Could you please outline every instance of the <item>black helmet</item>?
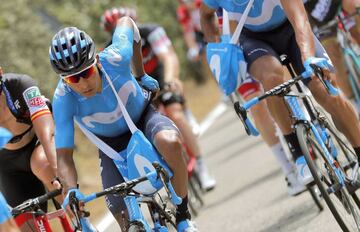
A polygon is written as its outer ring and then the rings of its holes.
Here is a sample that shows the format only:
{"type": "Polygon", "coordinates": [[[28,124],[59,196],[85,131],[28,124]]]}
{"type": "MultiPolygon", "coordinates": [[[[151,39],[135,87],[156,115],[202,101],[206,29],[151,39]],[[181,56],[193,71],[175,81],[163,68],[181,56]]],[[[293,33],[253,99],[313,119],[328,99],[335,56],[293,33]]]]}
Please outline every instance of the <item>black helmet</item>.
{"type": "Polygon", "coordinates": [[[55,72],[61,75],[69,75],[80,71],[94,63],[96,55],[95,52],[95,45],[91,37],[84,32],[80,30],[75,27],[66,27],[55,34],[52,40],[49,50],[50,62],[55,72]]]}

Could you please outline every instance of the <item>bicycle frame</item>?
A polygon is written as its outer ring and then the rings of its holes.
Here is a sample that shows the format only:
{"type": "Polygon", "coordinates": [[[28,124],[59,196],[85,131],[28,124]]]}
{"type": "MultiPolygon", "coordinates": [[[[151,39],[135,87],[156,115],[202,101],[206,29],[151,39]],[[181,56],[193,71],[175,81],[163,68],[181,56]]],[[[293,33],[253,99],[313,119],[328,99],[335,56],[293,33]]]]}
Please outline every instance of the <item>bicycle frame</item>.
{"type": "MultiPolygon", "coordinates": [[[[273,96],[284,96],[284,98],[290,108],[292,115],[296,122],[295,126],[301,123],[307,126],[313,133],[317,142],[323,150],[325,154],[326,158],[336,171],[336,174],[340,181],[341,187],[345,185],[345,178],[339,169],[339,165],[334,159],[333,155],[331,155],[328,149],[325,144],[326,142],[327,136],[323,130],[318,130],[312,121],[314,118],[314,113],[311,106],[309,105],[309,101],[305,99],[304,104],[311,118],[306,117],[306,115],[299,103],[299,98],[304,98],[308,97],[303,93],[302,96],[293,94],[288,94],[292,85],[297,85],[302,78],[301,76],[294,76],[287,63],[290,72],[294,77],[294,78],[280,85],[275,87],[264,94],[262,96],[256,97],[244,103],[243,106],[238,105],[234,105],[236,111],[238,115],[242,121],[248,134],[251,135],[257,135],[258,133],[256,129],[251,122],[247,117],[247,110],[262,100],[268,97],[273,96]]],[[[330,94],[334,95],[338,94],[337,90],[332,86],[330,82],[322,79],[323,74],[320,68],[313,66],[316,75],[321,81],[328,90],[330,94]]]]}
{"type": "Polygon", "coordinates": [[[40,210],[41,211],[35,212],[26,212],[19,215],[15,217],[15,221],[18,227],[20,228],[24,225],[29,222],[33,225],[34,225],[37,232],[52,232],[53,230],[51,229],[49,221],[57,218],[60,222],[64,232],[74,232],[74,231],[69,222],[67,218],[66,213],[64,209],[60,209],[50,213],[45,213],[40,210]]]}

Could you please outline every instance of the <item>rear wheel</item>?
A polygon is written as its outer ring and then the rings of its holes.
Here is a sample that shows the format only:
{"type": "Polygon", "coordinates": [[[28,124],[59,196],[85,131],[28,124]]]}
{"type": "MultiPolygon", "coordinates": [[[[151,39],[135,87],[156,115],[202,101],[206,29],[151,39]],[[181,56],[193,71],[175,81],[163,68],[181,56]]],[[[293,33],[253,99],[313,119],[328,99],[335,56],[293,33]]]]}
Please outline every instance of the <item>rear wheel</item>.
{"type": "Polygon", "coordinates": [[[318,209],[320,212],[323,211],[323,204],[321,202],[321,195],[318,188],[316,188],[318,187],[314,185],[312,186],[308,186],[307,188],[311,196],[314,201],[314,202],[318,208],[318,209]]]}
{"type": "Polygon", "coordinates": [[[299,124],[296,129],[297,134],[301,148],[303,152],[313,178],[330,210],[343,231],[347,232],[360,231],[360,214],[359,209],[347,189],[342,183],[337,174],[343,175],[341,168],[334,169],[332,165],[328,161],[323,151],[320,147],[315,138],[312,131],[308,127],[303,124],[299,124]]]}
{"type": "Polygon", "coordinates": [[[194,172],[192,176],[190,178],[188,184],[188,190],[189,206],[193,216],[197,216],[201,207],[204,205],[204,202],[202,198],[202,191],[198,180],[197,179],[197,174],[194,172]]]}

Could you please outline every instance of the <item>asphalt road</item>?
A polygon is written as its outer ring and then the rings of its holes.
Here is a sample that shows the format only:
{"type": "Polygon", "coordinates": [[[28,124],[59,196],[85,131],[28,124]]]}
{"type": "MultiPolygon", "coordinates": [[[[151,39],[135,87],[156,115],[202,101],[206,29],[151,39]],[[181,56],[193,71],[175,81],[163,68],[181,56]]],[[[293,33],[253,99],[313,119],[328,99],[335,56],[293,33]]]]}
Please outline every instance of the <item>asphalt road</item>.
{"type": "MultiPolygon", "coordinates": [[[[288,197],[286,186],[283,174],[274,157],[260,138],[248,137],[230,106],[210,127],[200,138],[201,145],[206,157],[206,161],[212,173],[216,178],[218,183],[216,189],[205,195],[206,205],[195,220],[200,231],[205,232],[268,232],[295,231],[302,232],[316,231],[337,232],[341,230],[325,204],[325,210],[320,214],[308,191],[296,197],[288,197]]],[[[106,228],[98,228],[103,231],[119,231],[116,226],[112,225],[106,228]]]]}

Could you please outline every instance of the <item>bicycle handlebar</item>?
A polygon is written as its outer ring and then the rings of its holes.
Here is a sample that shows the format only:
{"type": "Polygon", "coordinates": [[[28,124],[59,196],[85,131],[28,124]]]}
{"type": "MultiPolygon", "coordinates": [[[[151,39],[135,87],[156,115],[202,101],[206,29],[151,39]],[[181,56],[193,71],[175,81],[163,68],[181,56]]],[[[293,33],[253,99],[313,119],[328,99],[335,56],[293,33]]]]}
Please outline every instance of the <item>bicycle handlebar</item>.
{"type": "MultiPolygon", "coordinates": [[[[299,75],[288,81],[281,84],[266,92],[262,95],[258,97],[253,98],[250,100],[245,102],[242,106],[237,101],[234,105],[235,110],[237,114],[241,120],[245,128],[246,132],[249,136],[251,135],[255,136],[259,135],[259,133],[254,125],[251,121],[247,116],[247,111],[252,107],[257,104],[262,100],[268,97],[281,95],[287,93],[291,87],[303,78],[301,75],[299,75]]],[[[324,74],[322,69],[318,66],[314,64],[311,64],[312,69],[313,68],[315,76],[318,77],[321,82],[327,90],[331,95],[335,96],[339,94],[338,89],[333,86],[328,80],[324,80],[324,74]]]]}
{"type": "Polygon", "coordinates": [[[61,194],[62,190],[63,189],[56,189],[56,190],[49,192],[43,195],[36,198],[30,199],[17,206],[13,208],[11,212],[14,217],[20,214],[28,211],[32,211],[35,207],[37,207],[41,204],[46,202],[51,199],[61,194]]]}
{"type": "MultiPolygon", "coordinates": [[[[176,205],[181,205],[182,199],[178,197],[173,188],[170,182],[170,178],[167,172],[160,164],[156,162],[152,164],[156,170],[148,173],[144,176],[107,188],[102,191],[93,193],[88,195],[84,197],[83,202],[86,203],[103,196],[109,194],[115,194],[126,195],[131,192],[136,185],[140,183],[149,180],[155,186],[159,178],[162,182],[164,187],[168,194],[172,202],[176,205]]],[[[79,202],[75,194],[69,196],[69,204],[75,215],[77,224],[76,226],[81,229],[81,225],[80,221],[81,217],[79,213],[83,213],[83,211],[80,211],[78,206],[79,202]]]]}

